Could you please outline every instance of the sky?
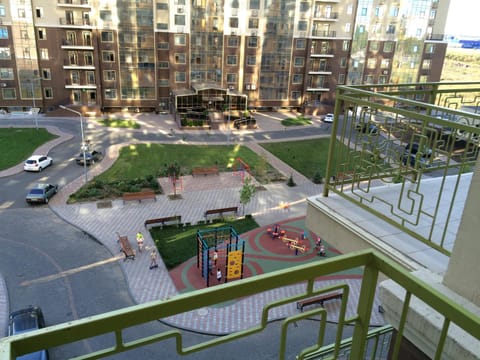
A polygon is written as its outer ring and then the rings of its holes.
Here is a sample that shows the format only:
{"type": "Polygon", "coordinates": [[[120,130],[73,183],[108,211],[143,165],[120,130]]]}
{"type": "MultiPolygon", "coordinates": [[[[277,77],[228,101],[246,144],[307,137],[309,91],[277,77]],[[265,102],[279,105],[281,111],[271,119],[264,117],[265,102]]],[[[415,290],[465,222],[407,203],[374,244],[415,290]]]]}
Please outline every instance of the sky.
{"type": "Polygon", "coordinates": [[[450,0],[450,3],[446,26],[445,33],[449,35],[459,36],[480,37],[480,27],[476,26],[479,20],[480,8],[480,0],[450,0]]]}

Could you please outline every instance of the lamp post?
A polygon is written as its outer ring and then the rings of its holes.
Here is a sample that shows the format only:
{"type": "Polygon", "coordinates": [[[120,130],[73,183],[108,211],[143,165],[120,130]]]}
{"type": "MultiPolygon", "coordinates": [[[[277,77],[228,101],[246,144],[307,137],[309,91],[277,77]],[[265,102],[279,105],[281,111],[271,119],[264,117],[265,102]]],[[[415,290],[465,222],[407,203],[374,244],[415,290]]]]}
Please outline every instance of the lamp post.
{"type": "Polygon", "coordinates": [[[76,114],[81,117],[80,118],[81,136],[81,148],[83,155],[84,173],[84,177],[85,185],[88,181],[87,172],[86,155],[87,145],[85,142],[84,132],[83,121],[83,116],[81,112],[71,109],[62,105],[59,105],[59,107],[65,110],[76,114]]]}
{"type": "Polygon", "coordinates": [[[34,81],[39,80],[42,78],[38,77],[29,80],[31,85],[32,99],[33,105],[32,109],[32,113],[34,117],[34,118],[35,125],[37,132],[39,128],[38,125],[38,120],[36,108],[35,95],[34,81]]]}
{"type": "Polygon", "coordinates": [[[230,129],[231,111],[231,92],[232,88],[230,85],[227,91],[228,99],[228,111],[227,130],[227,144],[231,143],[230,142],[230,135],[231,129],[230,129]]]}

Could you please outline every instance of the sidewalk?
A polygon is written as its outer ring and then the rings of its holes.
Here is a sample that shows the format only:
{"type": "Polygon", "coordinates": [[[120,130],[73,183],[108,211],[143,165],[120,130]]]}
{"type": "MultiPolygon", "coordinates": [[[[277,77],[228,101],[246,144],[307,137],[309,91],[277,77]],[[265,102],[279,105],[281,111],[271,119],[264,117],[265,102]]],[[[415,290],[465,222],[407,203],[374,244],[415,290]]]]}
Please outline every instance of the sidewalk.
{"type": "MultiPolygon", "coordinates": [[[[86,203],[71,205],[65,205],[69,196],[83,185],[83,175],[59,190],[58,194],[51,199],[48,206],[62,219],[88,233],[109,249],[113,256],[118,258],[122,265],[133,299],[139,304],[173,297],[177,291],[164,264],[160,258],[158,269],[149,270],[149,250],[154,247],[153,241],[143,224],[146,219],[175,215],[182,215],[182,222],[195,223],[202,219],[206,208],[230,207],[238,204],[241,185],[236,177],[228,174],[229,178],[222,180],[225,185],[221,187],[200,188],[196,191],[192,187],[182,193],[182,200],[170,200],[167,195],[157,195],[157,201],[123,204],[123,200],[113,200],[109,208],[99,208],[96,203],[86,203]],[[123,257],[119,252],[116,233],[128,236],[133,245],[137,231],[142,231],[145,237],[145,250],[133,260],[123,261],[123,257]]],[[[321,185],[316,185],[256,144],[248,142],[244,144],[263,156],[288,178],[292,174],[298,186],[290,188],[284,183],[264,185],[265,191],[258,191],[253,200],[247,205],[245,213],[252,213],[261,227],[288,219],[305,216],[306,210],[305,198],[321,193],[321,185]],[[282,206],[285,202],[290,205],[287,210],[282,206]]],[[[169,325],[201,332],[216,334],[224,334],[245,329],[258,324],[263,306],[271,301],[289,296],[303,290],[297,285],[242,299],[225,307],[206,308],[164,319],[169,325]]],[[[109,168],[117,158],[119,149],[128,144],[116,144],[107,149],[104,159],[89,170],[89,179],[109,168]]],[[[281,318],[299,313],[294,304],[290,306],[283,306],[270,312],[270,320],[281,318]]],[[[261,130],[268,131],[283,129],[278,119],[260,121],[261,130]]],[[[160,123],[171,125],[167,122],[158,121],[158,117],[146,116],[138,121],[146,124],[141,126],[158,127],[160,123]]],[[[361,279],[346,280],[351,286],[351,300],[356,299],[360,287],[361,279]]],[[[383,324],[383,317],[375,310],[371,320],[378,325],[383,324]]],[[[347,317],[356,313],[356,303],[349,301],[347,317]]],[[[329,320],[334,320],[338,313],[332,303],[329,320]]],[[[331,280],[324,282],[325,287],[337,281],[331,280]]],[[[2,295],[0,286],[0,307],[2,295]]],[[[68,136],[64,133],[60,138],[68,136]]]]}

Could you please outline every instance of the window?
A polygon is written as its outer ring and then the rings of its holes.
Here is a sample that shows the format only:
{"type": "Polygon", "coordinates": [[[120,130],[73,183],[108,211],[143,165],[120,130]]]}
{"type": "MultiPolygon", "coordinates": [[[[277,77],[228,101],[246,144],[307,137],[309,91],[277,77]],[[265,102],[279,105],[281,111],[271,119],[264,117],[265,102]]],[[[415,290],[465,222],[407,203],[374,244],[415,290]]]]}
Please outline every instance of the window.
{"type": "Polygon", "coordinates": [[[255,36],[253,36],[248,38],[248,42],[247,46],[250,48],[257,48],[258,44],[258,38],[255,36]]]}
{"type": "Polygon", "coordinates": [[[227,58],[227,65],[237,65],[237,56],[235,55],[228,55],[227,58]]]}
{"type": "Polygon", "coordinates": [[[182,25],[182,26],[186,24],[185,19],[185,15],[180,15],[176,14],[174,19],[175,25],[182,25]]]}
{"type": "Polygon", "coordinates": [[[250,66],[256,66],[256,56],[249,55],[251,56],[247,56],[247,65],[250,66]]]}
{"type": "Polygon", "coordinates": [[[367,7],[363,7],[361,10],[361,16],[367,16],[367,11],[368,11],[367,7]]]}
{"type": "Polygon", "coordinates": [[[184,72],[175,72],[175,82],[178,83],[186,82],[186,73],[184,72]]]}
{"type": "Polygon", "coordinates": [[[345,84],[345,74],[341,73],[342,74],[339,74],[338,80],[338,84],[341,85],[345,84]]]}
{"type": "Polygon", "coordinates": [[[51,80],[51,70],[47,68],[43,68],[45,69],[42,69],[42,79],[45,80],[51,80]]]}
{"type": "Polygon", "coordinates": [[[167,42],[162,42],[158,44],[157,47],[158,49],[163,50],[168,50],[169,48],[169,43],[167,42]]]}
{"type": "Polygon", "coordinates": [[[431,60],[429,59],[424,59],[422,63],[422,68],[423,70],[427,70],[431,68],[431,60]]]}
{"type": "Polygon", "coordinates": [[[10,48],[6,47],[0,47],[0,59],[2,60],[6,60],[11,59],[11,57],[10,48]]]}
{"type": "Polygon", "coordinates": [[[341,57],[340,60],[340,67],[345,68],[347,65],[347,58],[345,57],[341,57]]]}
{"type": "Polygon", "coordinates": [[[235,73],[228,73],[227,76],[227,83],[231,84],[233,83],[237,83],[237,74],[235,73]]]}
{"type": "Polygon", "coordinates": [[[102,42],[113,42],[113,32],[111,31],[102,31],[101,34],[101,38],[102,42]]]}
{"type": "Polygon", "coordinates": [[[374,15],[377,17],[379,17],[381,12],[380,7],[378,6],[376,7],[375,7],[374,11],[374,15]]]}
{"type": "Polygon", "coordinates": [[[5,12],[5,5],[0,4],[0,17],[5,17],[6,13],[5,12]]]}
{"type": "Polygon", "coordinates": [[[117,90],[115,89],[105,89],[104,93],[105,95],[105,99],[109,99],[112,100],[117,99],[117,90]]]}
{"type": "Polygon", "coordinates": [[[394,42],[390,41],[386,41],[384,44],[383,51],[389,53],[387,52],[392,52],[394,49],[394,42]]]}
{"type": "Polygon", "coordinates": [[[345,32],[350,32],[351,30],[351,23],[346,23],[345,26],[345,32]]]}
{"type": "Polygon", "coordinates": [[[389,34],[395,34],[395,26],[394,24],[390,24],[387,26],[386,33],[389,34]]]}
{"type": "Polygon", "coordinates": [[[100,9],[99,14],[100,19],[104,21],[105,22],[111,22],[112,20],[112,14],[111,10],[101,10],[100,9]]]}
{"type": "Polygon", "coordinates": [[[373,84],[373,75],[366,75],[364,81],[365,84],[373,84]]]}
{"type": "Polygon", "coordinates": [[[25,10],[26,9],[18,9],[18,17],[20,18],[24,18],[26,17],[25,10]]]}
{"type": "Polygon", "coordinates": [[[415,53],[419,52],[418,51],[418,45],[414,45],[412,48],[412,52],[415,53]]]}
{"type": "Polygon", "coordinates": [[[238,28],[238,17],[231,17],[229,20],[229,24],[231,28],[238,28]]]}
{"type": "Polygon", "coordinates": [[[347,15],[351,15],[353,12],[353,5],[351,4],[350,3],[347,7],[347,15]]]}
{"type": "Polygon", "coordinates": [[[158,66],[161,69],[168,69],[169,67],[169,62],[167,61],[159,61],[158,66]]]}
{"type": "Polygon", "coordinates": [[[303,74],[293,74],[292,79],[292,83],[295,84],[301,84],[303,81],[303,74]]]}
{"type": "Polygon", "coordinates": [[[359,33],[364,33],[365,31],[365,25],[359,25],[358,30],[359,33]]]}
{"type": "Polygon", "coordinates": [[[239,38],[236,36],[229,36],[227,39],[227,46],[230,47],[234,47],[234,48],[238,47],[239,43],[239,38]]]}
{"type": "Polygon", "coordinates": [[[48,99],[52,99],[53,97],[53,89],[51,87],[47,87],[43,89],[44,91],[44,97],[48,99]]]}
{"type": "Polygon", "coordinates": [[[435,44],[433,44],[429,43],[431,44],[426,44],[426,48],[425,52],[429,54],[431,54],[435,53],[435,44]]]}
{"type": "Polygon", "coordinates": [[[44,14],[43,8],[39,7],[38,6],[35,10],[35,14],[37,18],[42,18],[43,16],[43,12],[44,14]]]}
{"type": "Polygon", "coordinates": [[[31,57],[30,48],[24,48],[23,51],[23,57],[26,59],[30,59],[31,57]]]}
{"type": "Polygon", "coordinates": [[[248,27],[250,29],[258,29],[259,23],[259,19],[257,18],[249,18],[248,27]]]}
{"type": "Polygon", "coordinates": [[[175,63],[178,64],[185,64],[186,62],[186,54],[184,53],[176,53],[175,56],[175,63]]]}
{"type": "Polygon", "coordinates": [[[296,49],[305,49],[306,47],[306,39],[300,38],[298,39],[296,39],[296,49]]]}
{"type": "Polygon", "coordinates": [[[39,40],[46,40],[47,38],[46,29],[44,28],[37,28],[37,35],[39,40]]]}
{"type": "Polygon", "coordinates": [[[168,4],[166,3],[157,3],[156,5],[156,9],[159,10],[168,10],[168,4]]]}
{"type": "Polygon", "coordinates": [[[294,66],[297,67],[303,67],[305,63],[305,59],[302,57],[295,57],[294,60],[294,66]]]}
{"type": "Polygon", "coordinates": [[[369,50],[372,51],[378,51],[379,47],[379,42],[377,41],[371,41],[369,45],[369,50]]]}
{"type": "Polygon", "coordinates": [[[254,9],[259,10],[260,8],[260,0],[250,0],[249,5],[249,9],[254,9]]]}
{"type": "Polygon", "coordinates": [[[359,65],[359,61],[357,60],[353,60],[352,66],[354,69],[358,69],[359,65]]]}
{"type": "Polygon", "coordinates": [[[104,70],[103,73],[103,77],[104,81],[115,81],[116,79],[116,71],[114,70],[104,70]]]}
{"type": "Polygon", "coordinates": [[[89,84],[91,85],[96,83],[95,78],[95,72],[93,71],[87,71],[86,74],[86,78],[87,84],[89,84]]]}
{"type": "Polygon", "coordinates": [[[178,46],[185,45],[186,45],[186,38],[184,34],[175,34],[174,37],[174,44],[178,46]]]}
{"type": "Polygon", "coordinates": [[[75,71],[71,71],[70,78],[71,76],[71,83],[74,84],[79,84],[80,82],[80,76],[78,71],[74,70],[75,71]]]}
{"type": "Polygon", "coordinates": [[[392,7],[390,10],[390,16],[395,17],[397,17],[399,13],[399,8],[397,7],[392,7]]]}
{"type": "Polygon", "coordinates": [[[2,88],[3,99],[7,100],[16,99],[16,92],[14,88],[2,88]]]}
{"type": "Polygon", "coordinates": [[[78,65],[78,57],[76,52],[74,51],[70,51],[68,52],[69,64],[72,65],[78,65]]]}
{"type": "Polygon", "coordinates": [[[342,50],[344,51],[348,51],[349,49],[349,42],[348,40],[344,40],[342,44],[342,50]]]}
{"type": "Polygon", "coordinates": [[[307,2],[304,1],[300,3],[300,12],[307,12],[310,8],[310,4],[311,3],[307,2]]]}
{"type": "Polygon", "coordinates": [[[41,48],[40,51],[40,58],[43,60],[48,60],[49,58],[48,49],[46,48],[41,48]]]}
{"type": "Polygon", "coordinates": [[[102,61],[105,62],[114,62],[115,60],[114,52],[112,51],[102,51],[102,61]]]}
{"type": "Polygon", "coordinates": [[[0,80],[14,80],[14,75],[13,68],[0,68],[0,80]]]}
{"type": "Polygon", "coordinates": [[[367,63],[367,68],[370,69],[375,69],[376,67],[377,59],[375,58],[368,58],[367,63]]]}
{"type": "Polygon", "coordinates": [[[383,58],[381,61],[381,63],[380,67],[383,69],[388,69],[390,66],[391,59],[387,58],[383,58]]]}
{"type": "Polygon", "coordinates": [[[386,84],[388,81],[388,76],[386,75],[380,75],[379,78],[378,83],[381,84],[386,84]]]}
{"type": "Polygon", "coordinates": [[[298,31],[306,31],[307,29],[307,25],[308,25],[307,21],[301,20],[302,21],[298,21],[298,31]]]}
{"type": "Polygon", "coordinates": [[[0,39],[8,39],[8,31],[7,27],[3,26],[0,26],[0,39]]]}
{"type": "Polygon", "coordinates": [[[93,53],[91,52],[85,52],[84,57],[85,66],[86,65],[94,65],[94,60],[93,53]]]}
{"type": "Polygon", "coordinates": [[[422,30],[421,28],[417,28],[416,31],[416,37],[421,37],[422,35],[422,30]]]}
{"type": "Polygon", "coordinates": [[[293,100],[297,100],[301,98],[301,92],[297,91],[292,91],[291,94],[291,99],[293,100]]]}

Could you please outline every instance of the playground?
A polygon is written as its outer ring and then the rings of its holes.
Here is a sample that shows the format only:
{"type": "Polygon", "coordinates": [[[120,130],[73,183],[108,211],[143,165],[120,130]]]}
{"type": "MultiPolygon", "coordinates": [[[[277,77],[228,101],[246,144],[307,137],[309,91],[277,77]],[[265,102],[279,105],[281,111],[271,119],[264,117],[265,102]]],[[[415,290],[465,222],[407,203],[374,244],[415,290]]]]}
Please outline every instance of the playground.
{"type": "MultiPolygon", "coordinates": [[[[321,261],[326,258],[340,255],[338,251],[322,239],[321,245],[326,251],[325,256],[318,255],[320,248],[317,235],[305,229],[305,217],[301,217],[284,221],[274,224],[258,228],[247,233],[238,235],[234,233],[230,234],[227,230],[221,228],[219,234],[209,231],[203,234],[207,239],[202,245],[197,233],[196,245],[191,246],[198,246],[197,256],[192,258],[170,271],[170,275],[176,287],[179,292],[186,292],[211,286],[217,286],[227,282],[249,277],[310,262],[321,261]],[[222,274],[221,280],[217,281],[217,272],[219,268],[222,274]],[[233,264],[229,255],[235,253],[233,264]]],[[[348,273],[337,274],[327,278],[359,278],[361,271],[355,271],[348,273]]]]}

